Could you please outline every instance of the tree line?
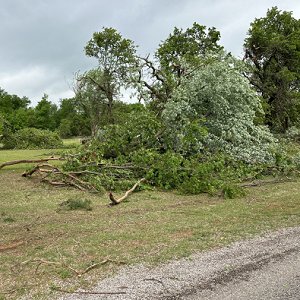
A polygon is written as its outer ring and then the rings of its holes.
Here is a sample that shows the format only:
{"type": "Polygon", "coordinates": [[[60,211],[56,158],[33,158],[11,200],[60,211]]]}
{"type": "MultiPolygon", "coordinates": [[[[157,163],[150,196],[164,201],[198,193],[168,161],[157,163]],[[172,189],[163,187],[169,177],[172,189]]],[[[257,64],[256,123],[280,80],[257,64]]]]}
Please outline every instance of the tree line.
{"type": "MultiPolygon", "coordinates": [[[[196,23],[185,30],[175,27],[173,31],[158,47],[154,53],[145,57],[138,56],[138,48],[132,40],[125,38],[114,28],[104,28],[99,32],[95,32],[85,48],[85,54],[95,59],[95,68],[76,75],[74,81],[75,98],[61,99],[59,106],[52,103],[45,94],[36,107],[29,107],[30,101],[27,97],[12,96],[0,88],[0,130],[8,126],[13,132],[28,127],[58,131],[62,137],[96,135],[106,126],[112,124],[123,124],[131,112],[140,111],[145,107],[159,117],[161,116],[173,98],[187,82],[192,80],[200,70],[205,68],[217,60],[224,61],[233,56],[220,45],[220,33],[215,27],[209,28],[196,23]],[[120,101],[123,89],[131,89],[138,104],[131,105],[120,101]]],[[[235,59],[235,65],[239,64],[239,71],[248,81],[259,97],[263,112],[255,111],[255,123],[267,125],[274,133],[282,133],[294,126],[299,126],[300,103],[299,92],[300,66],[300,21],[294,18],[291,12],[280,11],[276,6],[268,10],[265,17],[256,19],[251,24],[244,42],[244,56],[242,60],[235,59]]],[[[201,112],[199,119],[203,120],[210,116],[210,112],[201,112]]]]}

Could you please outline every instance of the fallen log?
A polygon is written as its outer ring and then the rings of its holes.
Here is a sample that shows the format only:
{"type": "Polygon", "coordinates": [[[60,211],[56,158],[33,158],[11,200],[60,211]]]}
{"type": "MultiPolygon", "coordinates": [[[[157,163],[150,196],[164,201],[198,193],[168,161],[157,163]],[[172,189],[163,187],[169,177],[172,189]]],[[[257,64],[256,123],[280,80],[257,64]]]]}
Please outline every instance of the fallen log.
{"type": "Polygon", "coordinates": [[[1,164],[0,165],[0,169],[4,168],[3,167],[17,164],[26,163],[37,163],[46,162],[52,160],[63,160],[65,159],[61,158],[49,157],[51,158],[37,159],[29,159],[17,160],[5,162],[1,164]]]}
{"type": "Polygon", "coordinates": [[[125,195],[118,199],[115,199],[115,198],[112,193],[112,192],[109,193],[109,197],[111,201],[112,202],[108,205],[112,206],[117,205],[127,198],[142,182],[147,181],[145,180],[147,179],[143,178],[136,182],[132,188],[127,191],[126,191],[125,195]]]}

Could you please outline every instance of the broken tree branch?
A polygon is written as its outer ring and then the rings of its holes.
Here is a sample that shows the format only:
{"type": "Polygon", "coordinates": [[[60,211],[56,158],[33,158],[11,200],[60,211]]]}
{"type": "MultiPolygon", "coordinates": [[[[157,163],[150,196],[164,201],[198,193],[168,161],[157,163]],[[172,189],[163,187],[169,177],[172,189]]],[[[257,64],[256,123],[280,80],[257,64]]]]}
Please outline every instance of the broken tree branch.
{"type": "Polygon", "coordinates": [[[124,196],[118,199],[115,199],[115,198],[111,192],[109,193],[109,197],[111,201],[110,206],[113,206],[118,204],[124,200],[143,182],[147,180],[144,178],[143,178],[141,179],[137,182],[136,182],[132,188],[127,191],[126,192],[124,196]]]}
{"type": "Polygon", "coordinates": [[[37,163],[46,162],[52,160],[64,160],[63,158],[59,158],[49,157],[51,158],[39,159],[29,159],[17,160],[5,162],[1,164],[0,165],[0,169],[6,166],[15,165],[15,164],[28,163],[37,163]]]}

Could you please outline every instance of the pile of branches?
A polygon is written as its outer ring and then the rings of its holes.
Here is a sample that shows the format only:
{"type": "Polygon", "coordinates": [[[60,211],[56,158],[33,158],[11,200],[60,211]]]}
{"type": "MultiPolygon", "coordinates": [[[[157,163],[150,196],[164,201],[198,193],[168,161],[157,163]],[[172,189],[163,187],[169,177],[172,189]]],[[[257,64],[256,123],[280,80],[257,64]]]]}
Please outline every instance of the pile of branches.
{"type": "MultiPolygon", "coordinates": [[[[115,181],[127,179],[132,179],[138,168],[130,164],[118,165],[109,165],[102,163],[90,163],[86,165],[81,165],[80,170],[72,171],[65,171],[58,167],[48,163],[48,161],[59,160],[65,160],[62,158],[56,158],[52,157],[50,158],[31,160],[19,160],[7,162],[0,165],[0,169],[4,167],[22,163],[40,163],[22,174],[23,177],[31,177],[35,175],[42,182],[44,182],[54,186],[61,186],[59,187],[71,186],[83,191],[98,192],[98,188],[91,183],[91,177],[99,177],[108,176],[111,180],[115,181]]],[[[141,183],[146,181],[145,177],[140,179],[135,181],[135,183],[122,197],[117,199],[110,190],[109,194],[110,204],[112,206],[118,204],[127,198],[141,183]]]]}

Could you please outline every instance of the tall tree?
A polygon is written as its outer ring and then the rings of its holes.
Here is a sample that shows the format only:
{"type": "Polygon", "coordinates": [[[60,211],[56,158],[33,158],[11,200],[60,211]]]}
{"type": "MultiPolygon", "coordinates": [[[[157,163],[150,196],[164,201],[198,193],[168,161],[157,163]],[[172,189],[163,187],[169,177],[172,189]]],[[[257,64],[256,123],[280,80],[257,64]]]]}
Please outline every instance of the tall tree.
{"type": "Polygon", "coordinates": [[[57,106],[49,101],[48,99],[48,95],[45,94],[36,106],[34,110],[34,127],[40,129],[44,129],[55,130],[57,127],[57,106]]]}
{"type": "Polygon", "coordinates": [[[290,126],[299,123],[300,109],[300,45],[300,20],[293,18],[292,13],[285,11],[281,11],[274,7],[267,11],[266,17],[255,19],[250,28],[244,44],[245,54],[245,61],[250,65],[250,70],[247,76],[252,84],[263,97],[266,115],[266,122],[274,131],[284,131],[290,126]]]}
{"type": "Polygon", "coordinates": [[[214,28],[207,28],[195,22],[192,27],[185,30],[175,27],[173,33],[171,33],[167,39],[160,44],[152,60],[148,58],[141,58],[141,68],[139,81],[147,91],[141,94],[146,95],[151,99],[155,109],[162,110],[170,98],[173,92],[181,83],[183,78],[191,76],[193,72],[204,64],[204,59],[207,53],[219,51],[223,48],[218,43],[221,34],[214,28]]]}
{"type": "Polygon", "coordinates": [[[84,75],[80,75],[77,79],[75,88],[76,98],[75,96],[76,103],[80,109],[87,118],[92,136],[96,135],[103,122],[104,119],[107,120],[107,116],[109,116],[110,122],[112,117],[112,108],[113,102],[110,103],[107,98],[103,92],[98,85],[104,85],[103,79],[101,75],[101,71],[96,69],[92,69],[92,70],[85,72],[84,75]]]}
{"type": "Polygon", "coordinates": [[[97,95],[90,96],[90,99],[100,98],[106,102],[109,121],[113,123],[113,106],[117,96],[120,94],[121,87],[129,87],[131,80],[131,73],[136,67],[136,47],[130,39],[123,38],[122,35],[112,28],[103,28],[102,31],[94,33],[92,39],[87,44],[85,48],[85,52],[87,56],[96,58],[98,62],[98,65],[96,69],[85,73],[78,77],[79,85],[82,89],[89,90],[89,93],[96,93],[97,95]]]}

